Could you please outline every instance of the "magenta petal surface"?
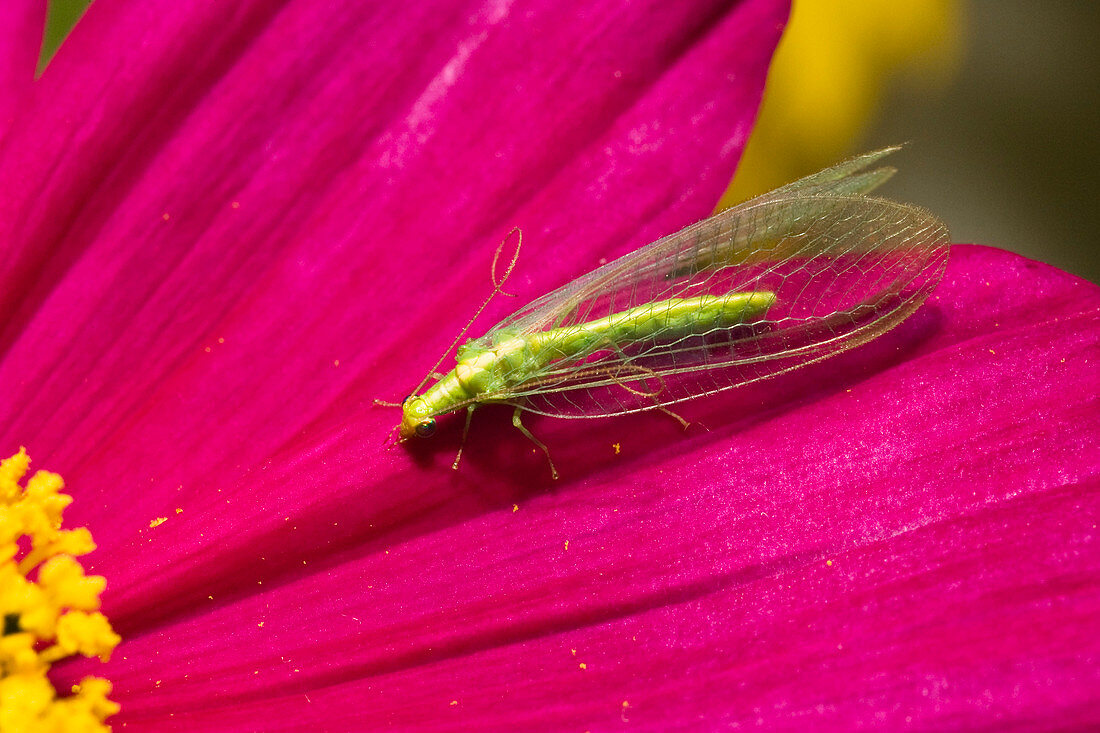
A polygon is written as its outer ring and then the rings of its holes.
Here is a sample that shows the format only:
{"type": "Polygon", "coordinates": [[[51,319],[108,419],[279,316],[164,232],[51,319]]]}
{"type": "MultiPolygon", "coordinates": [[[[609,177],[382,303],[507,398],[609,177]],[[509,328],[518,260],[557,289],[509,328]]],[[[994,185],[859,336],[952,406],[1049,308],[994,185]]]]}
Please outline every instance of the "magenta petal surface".
{"type": "MultiPolygon", "coordinates": [[[[378,523],[359,542],[270,582],[262,555],[235,574],[238,584],[264,583],[131,633],[113,677],[127,694],[129,726],[188,730],[283,720],[348,729],[364,727],[603,728],[629,723],[648,730],[756,725],[771,729],[1086,727],[1097,722],[1098,646],[1092,623],[1100,609],[1095,542],[1100,482],[1097,358],[1100,353],[1100,290],[1057,270],[990,248],[956,247],[942,285],[927,306],[893,334],[799,380],[784,380],[750,418],[711,422],[712,431],[688,439],[670,432],[648,450],[542,492],[513,475],[515,504],[443,466],[389,471],[360,479],[364,499],[329,517],[333,542],[360,511],[378,523]],[[371,499],[387,491],[413,497],[438,480],[456,494],[400,526],[371,499]],[[151,679],[148,666],[170,647],[174,660],[151,679]]],[[[584,450],[599,451],[609,436],[626,444],[647,440],[626,419],[583,433],[584,450]]],[[[283,542],[302,548],[318,541],[298,515],[286,520],[283,542]]]]}
{"type": "MultiPolygon", "coordinates": [[[[46,122],[13,128],[0,165],[22,172],[22,182],[6,177],[3,293],[12,303],[1,332],[0,382],[19,386],[0,439],[94,486],[111,486],[111,501],[73,511],[96,531],[104,556],[122,554],[128,562],[110,571],[115,619],[178,614],[212,593],[242,592],[236,575],[260,562],[251,550],[268,537],[264,574],[279,577],[308,558],[358,548],[365,535],[424,522],[430,527],[485,507],[446,471],[410,490],[364,491],[367,476],[410,482],[422,471],[403,453],[381,450],[396,417],[370,406],[374,397],[399,397],[418,380],[486,293],[491,254],[510,228],[520,224],[543,253],[509,286],[529,298],[608,256],[707,213],[726,183],[755,113],[767,65],[787,10],[785,3],[758,0],[680,8],[585,4],[576,23],[557,2],[491,6],[439,3],[398,11],[355,3],[292,2],[275,13],[267,2],[183,11],[169,2],[157,10],[105,0],[84,18],[35,91],[46,122]],[[180,508],[189,519],[155,535],[162,549],[147,553],[149,521],[180,508]],[[127,29],[139,35],[150,58],[114,60],[127,29]],[[288,515],[304,530],[298,547],[283,542],[288,515]],[[80,138],[70,158],[52,146],[80,138]],[[330,521],[360,507],[334,532],[330,521]],[[92,77],[76,83],[77,65],[92,77]]],[[[495,491],[509,491],[514,477],[496,470],[495,491]]]]}
{"type": "MultiPolygon", "coordinates": [[[[114,680],[126,730],[469,729],[706,729],[736,724],[777,729],[1079,727],[1097,721],[1096,528],[1100,422],[1096,395],[1100,292],[1067,274],[989,248],[955,247],[943,285],[917,316],[877,343],[784,380],[691,406],[687,415],[710,428],[687,433],[660,414],[593,422],[531,420],[565,474],[559,483],[499,409],[478,416],[460,472],[449,470],[459,436],[455,423],[412,451],[385,449],[396,411],[371,407],[373,397],[399,399],[423,376],[488,291],[491,253],[513,225],[523,227],[525,246],[509,288],[523,303],[597,264],[707,214],[725,186],[750,126],[787,5],[769,1],[640,4],[251,2],[224,4],[98,0],[16,116],[0,154],[0,385],[0,450],[25,444],[39,466],[62,472],[77,500],[67,516],[96,534],[92,569],[107,576],[106,610],[126,639],[107,666],[74,661],[57,670],[62,682],[99,671],[114,680]]],[[[498,302],[479,329],[517,304],[498,302]]]]}
{"type": "Polygon", "coordinates": [[[46,14],[46,0],[7,0],[0,4],[0,58],[0,141],[9,128],[32,89],[34,74],[38,61],[46,14]]]}

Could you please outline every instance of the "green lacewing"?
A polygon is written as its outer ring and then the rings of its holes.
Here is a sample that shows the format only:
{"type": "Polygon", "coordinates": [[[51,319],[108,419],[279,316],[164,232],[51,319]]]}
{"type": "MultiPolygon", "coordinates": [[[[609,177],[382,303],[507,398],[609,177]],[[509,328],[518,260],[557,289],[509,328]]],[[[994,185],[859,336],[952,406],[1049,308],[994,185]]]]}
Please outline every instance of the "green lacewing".
{"type": "Polygon", "coordinates": [[[521,308],[484,334],[457,347],[456,367],[445,375],[431,374],[401,405],[400,440],[433,435],[438,415],[467,409],[466,432],[475,406],[494,403],[514,406],[513,423],[549,457],[548,449],[519,420],[523,411],[559,417],[603,417],[656,409],[770,378],[843,352],[884,334],[914,312],[939,282],[947,260],[949,237],[946,225],[919,207],[867,195],[896,172],[892,167],[869,167],[899,147],[890,147],[856,157],[731,208],[608,263],[521,308]],[[420,393],[433,375],[437,380],[420,393]]]}

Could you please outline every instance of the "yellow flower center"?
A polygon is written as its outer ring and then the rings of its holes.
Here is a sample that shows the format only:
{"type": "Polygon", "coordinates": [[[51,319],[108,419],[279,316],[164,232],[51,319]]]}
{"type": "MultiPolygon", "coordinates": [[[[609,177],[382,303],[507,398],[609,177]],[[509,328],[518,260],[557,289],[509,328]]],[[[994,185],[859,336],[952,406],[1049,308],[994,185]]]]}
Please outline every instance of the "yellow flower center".
{"type": "Polygon", "coordinates": [[[107,699],[112,684],[104,679],[89,676],[73,687],[71,695],[59,697],[46,675],[51,663],[72,655],[97,656],[105,662],[120,640],[99,608],[105,580],[102,576],[87,576],[76,558],[96,548],[88,529],[61,530],[63,510],[73,499],[60,491],[64,483],[59,475],[39,470],[24,483],[30,460],[23,448],[19,453],[0,462],[0,618],[4,624],[0,636],[0,731],[7,733],[72,730],[93,732],[111,730],[103,721],[119,711],[119,705],[107,699]]]}

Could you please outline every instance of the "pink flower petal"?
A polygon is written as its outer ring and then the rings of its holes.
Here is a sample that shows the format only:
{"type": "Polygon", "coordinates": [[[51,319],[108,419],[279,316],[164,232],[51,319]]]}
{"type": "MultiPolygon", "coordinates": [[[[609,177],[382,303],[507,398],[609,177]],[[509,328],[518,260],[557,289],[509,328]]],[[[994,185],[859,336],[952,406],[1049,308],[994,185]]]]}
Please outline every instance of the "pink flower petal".
{"type": "MultiPolygon", "coordinates": [[[[413,387],[489,289],[488,264],[498,241],[520,224],[526,244],[510,288],[523,302],[611,257],[708,213],[742,148],[786,6],[762,0],[698,6],[587,6],[572,16],[556,4],[389,6],[245,3],[217,6],[97,1],[15,120],[0,159],[0,295],[11,308],[0,332],[0,378],[12,400],[0,418],[3,445],[26,444],[38,464],[63,473],[77,499],[68,519],[91,527],[100,545],[91,569],[109,576],[106,609],[126,639],[108,666],[127,729],[581,728],[761,725],[776,728],[1083,726],[1096,721],[1097,644],[1088,628],[1097,611],[1095,534],[1100,434],[1096,369],[1100,290],[1060,272],[995,250],[958,246],[933,300],[901,328],[863,349],[771,383],[689,406],[687,415],[711,428],[687,433],[661,414],[600,421],[531,420],[566,476],[552,485],[544,461],[496,409],[478,416],[461,471],[450,471],[458,426],[407,452],[382,447],[397,415],[369,404],[413,387]]],[[[57,671],[67,681],[99,666],[74,660],[57,671]]],[[[501,301],[485,322],[516,305],[501,301]]]]}
{"type": "MultiPolygon", "coordinates": [[[[250,41],[193,100],[189,114],[161,112],[160,102],[113,89],[149,80],[108,76],[99,92],[142,120],[158,151],[133,152],[127,174],[98,171],[98,189],[78,176],[48,176],[42,197],[53,202],[85,201],[60,246],[80,255],[70,263],[44,262],[5,333],[12,342],[0,367],[0,380],[20,385],[16,413],[3,422],[4,443],[27,443],[35,458],[110,493],[109,503],[77,509],[77,520],[94,526],[105,556],[127,555],[128,563],[110,572],[114,611],[124,629],[128,613],[170,613],[190,608],[195,599],[236,586],[235,573],[257,561],[243,550],[284,531],[284,516],[295,515],[308,526],[363,505],[338,542],[357,540],[380,512],[399,524],[458,494],[472,511],[481,511],[444,471],[413,494],[363,492],[364,479],[386,471],[409,471],[408,456],[380,448],[396,418],[369,401],[410,387],[487,290],[489,256],[509,227],[520,222],[557,264],[527,268],[541,277],[523,290],[541,289],[561,272],[591,267],[598,252],[635,245],[623,232],[701,216],[717,197],[754,114],[767,61],[786,8],[757,0],[714,12],[609,7],[591,10],[591,36],[561,26],[560,7],[549,3],[495,15],[458,9],[440,16],[373,18],[358,8],[332,33],[329,5],[298,3],[256,28],[250,41]],[[150,520],[184,508],[186,520],[156,535],[165,545],[154,554],[142,553],[150,520]],[[517,80],[496,82],[499,59],[528,54],[532,36],[541,46],[517,80]],[[588,228],[565,236],[544,234],[587,211],[588,228]],[[597,49],[588,65],[561,65],[579,45],[597,49]],[[330,48],[314,66],[302,62],[303,49],[330,48]],[[612,192],[622,211],[607,214],[612,192]],[[148,579],[166,580],[150,594],[148,579]]],[[[145,22],[140,11],[107,5],[109,22],[90,14],[50,73],[61,75],[77,50],[101,55],[94,32],[111,41],[116,26],[145,22]]],[[[78,170],[119,152],[115,124],[88,129],[90,153],[72,164],[78,170]]],[[[193,55],[150,35],[163,75],[187,76],[193,55]]],[[[38,251],[55,226],[46,217],[24,234],[28,252],[38,251]]],[[[154,24],[179,42],[198,46],[201,32],[154,24]]],[[[278,540],[271,572],[301,560],[278,540]]],[[[227,20],[214,31],[237,41],[243,32],[227,20]]]]}
{"type": "MultiPolygon", "coordinates": [[[[1048,267],[991,249],[958,247],[932,303],[886,339],[833,362],[851,369],[819,369],[814,384],[694,438],[677,437],[546,493],[523,491],[518,510],[457,475],[446,479],[468,496],[466,507],[456,498],[399,527],[370,500],[385,490],[412,496],[445,467],[376,476],[361,486],[365,500],[310,526],[299,515],[286,523],[282,540],[309,563],[298,572],[267,577],[267,555],[235,569],[242,592],[217,595],[179,618],[132,633],[112,676],[126,696],[127,724],[192,729],[284,720],[348,729],[372,726],[605,727],[627,721],[655,730],[685,723],[849,730],[858,726],[960,728],[1038,721],[1073,729],[1095,721],[1098,646],[1086,620],[1097,614],[1095,532],[1100,462],[1095,356],[1100,350],[1100,290],[1048,267]],[[150,678],[148,666],[169,647],[173,665],[150,678]],[[327,529],[329,545],[323,559],[309,554],[327,529]],[[358,542],[343,535],[349,522],[362,533],[358,542]],[[376,521],[376,528],[358,525],[361,510],[376,521]]],[[[583,437],[589,453],[608,439],[645,440],[623,419],[583,437]]]]}
{"type": "Polygon", "coordinates": [[[45,21],[46,3],[42,0],[8,0],[0,5],[0,63],[0,142],[31,91],[41,45],[41,40],[45,21]]]}

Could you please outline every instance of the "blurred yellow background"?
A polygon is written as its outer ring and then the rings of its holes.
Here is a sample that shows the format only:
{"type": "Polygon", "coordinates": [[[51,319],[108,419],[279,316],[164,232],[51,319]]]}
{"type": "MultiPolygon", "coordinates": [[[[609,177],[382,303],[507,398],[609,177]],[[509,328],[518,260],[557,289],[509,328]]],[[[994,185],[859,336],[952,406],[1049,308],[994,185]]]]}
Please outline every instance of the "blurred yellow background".
{"type": "Polygon", "coordinates": [[[856,151],[853,147],[863,141],[886,104],[886,94],[895,87],[926,98],[940,93],[958,72],[963,22],[961,2],[949,0],[796,0],[790,21],[771,65],[765,98],[752,137],[723,205],[729,205],[775,188],[798,177],[830,165],[856,151]]]}
{"type": "Polygon", "coordinates": [[[725,203],[730,204],[827,165],[850,154],[905,141],[909,147],[891,158],[901,171],[884,189],[885,195],[927,206],[950,225],[954,241],[989,244],[1013,250],[1100,283],[1100,126],[1097,122],[1100,94],[1100,3],[996,0],[795,0],[792,18],[773,63],[761,115],[725,203]]]}
{"type": "MultiPolygon", "coordinates": [[[[853,153],[905,141],[910,146],[893,158],[901,173],[886,186],[885,195],[930,207],[951,226],[954,241],[985,243],[1007,248],[1100,282],[1100,139],[1097,112],[1100,102],[1100,2],[1004,0],[795,0],[793,13],[770,74],[760,119],[738,172],[723,202],[727,205],[819,169],[853,153]]],[[[43,59],[50,55],[89,0],[52,0],[43,59]]]]}

